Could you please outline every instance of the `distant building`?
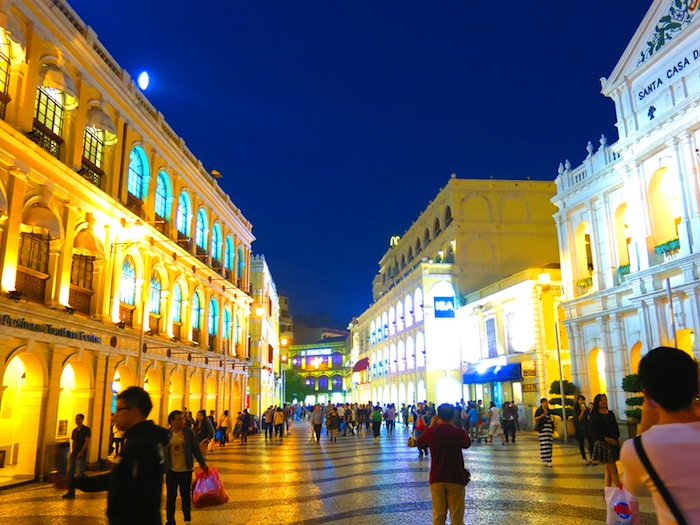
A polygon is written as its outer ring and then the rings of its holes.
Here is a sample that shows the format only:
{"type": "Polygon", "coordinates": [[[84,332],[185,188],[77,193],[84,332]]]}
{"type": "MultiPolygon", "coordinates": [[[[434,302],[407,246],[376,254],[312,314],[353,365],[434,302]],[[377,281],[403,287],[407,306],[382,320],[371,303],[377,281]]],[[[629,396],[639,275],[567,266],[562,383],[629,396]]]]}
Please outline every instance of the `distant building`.
{"type": "Polygon", "coordinates": [[[555,205],[561,255],[562,279],[566,300],[563,304],[571,347],[573,381],[587,397],[606,392],[612,409],[624,418],[626,393],[621,390],[623,376],[636,372],[640,358],[656,345],[672,345],[700,357],[696,336],[700,326],[700,193],[698,177],[700,170],[700,21],[697,2],[667,1],[655,1],[609,77],[601,79],[602,93],[614,102],[619,141],[610,145],[603,136],[598,146],[588,143],[586,159],[576,167],[567,161],[559,167],[555,205]]]}
{"type": "Polygon", "coordinates": [[[359,383],[353,391],[356,400],[404,403],[426,400],[456,402],[465,395],[462,382],[464,362],[460,354],[460,336],[462,328],[455,320],[455,310],[464,304],[467,294],[528,268],[544,268],[558,261],[556,229],[551,216],[556,210],[550,201],[556,191],[552,182],[457,179],[454,175],[403,235],[390,238],[390,248],[381,259],[379,272],[373,280],[374,303],[359,316],[353,328],[359,335],[359,368],[367,366],[371,383],[359,383]]]}
{"type": "Polygon", "coordinates": [[[561,310],[562,290],[559,268],[540,268],[524,270],[467,295],[465,305],[456,311],[456,321],[460,329],[460,356],[468,366],[462,377],[465,387],[465,400],[475,401],[481,399],[487,407],[491,400],[500,406],[506,401],[513,401],[520,408],[521,424],[532,428],[531,415],[539,405],[541,397],[550,397],[550,384],[560,379],[560,364],[563,379],[572,381],[568,341],[562,320],[563,314],[561,310]]]}
{"type": "Polygon", "coordinates": [[[254,414],[261,415],[270,405],[278,405],[281,397],[280,341],[279,332],[280,312],[279,301],[275,284],[264,256],[255,254],[251,259],[250,274],[253,301],[250,322],[250,355],[251,363],[248,380],[249,392],[249,407],[254,414]]]}
{"type": "Polygon", "coordinates": [[[351,368],[348,363],[348,350],[347,343],[348,335],[338,337],[327,338],[312,344],[300,345],[292,345],[289,349],[289,358],[291,365],[291,370],[302,376],[307,390],[303,396],[299,393],[287,392],[287,398],[291,399],[292,395],[296,393],[296,400],[301,403],[337,403],[349,401],[350,380],[351,368]]]}

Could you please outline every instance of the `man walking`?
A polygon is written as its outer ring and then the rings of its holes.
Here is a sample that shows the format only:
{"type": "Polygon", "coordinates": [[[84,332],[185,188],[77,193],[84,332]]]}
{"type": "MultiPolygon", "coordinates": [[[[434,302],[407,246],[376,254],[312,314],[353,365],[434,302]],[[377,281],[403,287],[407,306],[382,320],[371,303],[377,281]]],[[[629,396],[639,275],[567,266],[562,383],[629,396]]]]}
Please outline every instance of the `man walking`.
{"type": "Polygon", "coordinates": [[[170,427],[166,474],[166,525],[175,525],[175,509],[178,489],[181,497],[184,522],[191,522],[191,492],[192,474],[194,463],[192,458],[196,458],[201,468],[206,472],[208,468],[202,455],[198,441],[193,431],[185,426],[185,420],[182,411],[175,410],[168,415],[168,422],[170,427]]]}
{"type": "MultiPolygon", "coordinates": [[[[692,524],[700,523],[700,501],[698,497],[697,474],[700,470],[700,418],[692,409],[698,393],[698,363],[689,355],[681,350],[668,347],[659,347],[652,350],[640,361],[638,374],[644,397],[641,427],[641,448],[660,481],[666,488],[686,523],[692,524]]],[[[634,439],[623,443],[620,457],[623,467],[623,484],[632,494],[642,495],[650,491],[660,525],[679,523],[642,460],[634,439]]]]}
{"type": "Polygon", "coordinates": [[[438,407],[437,416],[426,431],[417,439],[417,446],[421,448],[430,448],[431,455],[430,484],[433,514],[432,525],[445,525],[448,508],[452,525],[464,525],[465,499],[465,488],[468,481],[466,475],[463,457],[461,450],[470,447],[471,441],[464,429],[456,427],[453,422],[454,414],[454,407],[446,403],[438,407]]]}
{"type": "Polygon", "coordinates": [[[323,416],[320,405],[316,404],[313,411],[309,416],[309,419],[312,426],[316,442],[320,444],[320,435],[324,417],[323,416]]]}
{"type": "Polygon", "coordinates": [[[71,439],[72,443],[66,475],[68,479],[68,492],[62,496],[65,499],[75,499],[74,481],[76,477],[85,477],[87,452],[91,435],[90,427],[83,425],[84,418],[84,414],[77,414],[75,418],[76,428],[73,429],[71,439]]]}
{"type": "Polygon", "coordinates": [[[168,442],[168,431],[146,419],[152,409],[152,402],[148,393],[140,387],[132,386],[118,394],[116,404],[115,421],[118,428],[125,431],[125,442],[122,450],[121,461],[115,465],[111,473],[95,476],[75,479],[75,488],[88,492],[108,491],[107,515],[110,525],[158,525],[162,524],[161,511],[161,502],[163,479],[168,442]]]}

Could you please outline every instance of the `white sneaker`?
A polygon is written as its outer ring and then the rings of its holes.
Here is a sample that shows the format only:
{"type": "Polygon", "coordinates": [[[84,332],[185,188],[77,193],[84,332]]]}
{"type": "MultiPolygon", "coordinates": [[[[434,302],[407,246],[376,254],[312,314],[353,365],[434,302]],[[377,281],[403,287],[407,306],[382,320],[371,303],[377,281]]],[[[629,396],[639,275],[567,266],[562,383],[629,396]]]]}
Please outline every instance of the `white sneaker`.
{"type": "Polygon", "coordinates": [[[548,462],[547,465],[549,467],[553,467],[553,466],[552,462],[548,462]]]}

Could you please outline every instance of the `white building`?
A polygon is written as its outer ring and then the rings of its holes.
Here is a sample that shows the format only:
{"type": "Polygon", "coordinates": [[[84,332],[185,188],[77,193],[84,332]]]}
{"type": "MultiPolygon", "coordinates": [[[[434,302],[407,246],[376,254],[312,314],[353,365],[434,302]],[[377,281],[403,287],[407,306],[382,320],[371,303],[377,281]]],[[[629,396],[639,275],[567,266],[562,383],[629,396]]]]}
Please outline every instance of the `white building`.
{"type": "Polygon", "coordinates": [[[280,313],[279,299],[274,281],[264,255],[254,255],[251,260],[250,275],[253,301],[250,322],[251,351],[250,356],[252,363],[249,369],[248,386],[248,406],[253,414],[260,415],[271,405],[279,405],[281,396],[280,341],[279,335],[280,313]]]}
{"type": "Polygon", "coordinates": [[[559,235],[567,328],[571,345],[573,382],[589,397],[607,391],[613,411],[624,413],[624,392],[620,389],[623,376],[636,371],[640,356],[657,345],[674,345],[698,356],[694,335],[700,324],[698,302],[700,267],[700,197],[698,177],[700,130],[700,16],[697,12],[698,1],[655,1],[608,79],[601,79],[602,93],[615,102],[619,141],[611,145],[603,137],[597,150],[589,142],[587,158],[578,167],[560,166],[554,203],[559,209],[555,216],[559,235]]]}

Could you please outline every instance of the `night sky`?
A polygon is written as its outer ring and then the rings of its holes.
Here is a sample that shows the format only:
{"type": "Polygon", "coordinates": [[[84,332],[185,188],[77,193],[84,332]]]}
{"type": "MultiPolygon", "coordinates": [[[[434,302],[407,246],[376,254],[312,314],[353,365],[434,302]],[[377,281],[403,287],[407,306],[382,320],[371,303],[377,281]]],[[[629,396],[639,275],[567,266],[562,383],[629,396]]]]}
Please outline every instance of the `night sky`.
{"type": "Polygon", "coordinates": [[[587,141],[597,144],[602,132],[612,144],[616,139],[614,103],[600,94],[600,77],[609,76],[651,4],[650,0],[573,2],[536,1],[510,4],[448,0],[313,0],[205,0],[197,2],[154,0],[73,0],[70,4],[94,30],[111,55],[135,78],[144,69],[152,77],[147,96],[208,170],[221,171],[220,184],[253,225],[253,253],[265,255],[280,293],[289,295],[291,314],[327,313],[343,323],[362,313],[371,302],[371,283],[392,234],[402,235],[454,173],[463,178],[555,180],[558,164],[568,158],[575,167],[585,158],[587,141]]]}

